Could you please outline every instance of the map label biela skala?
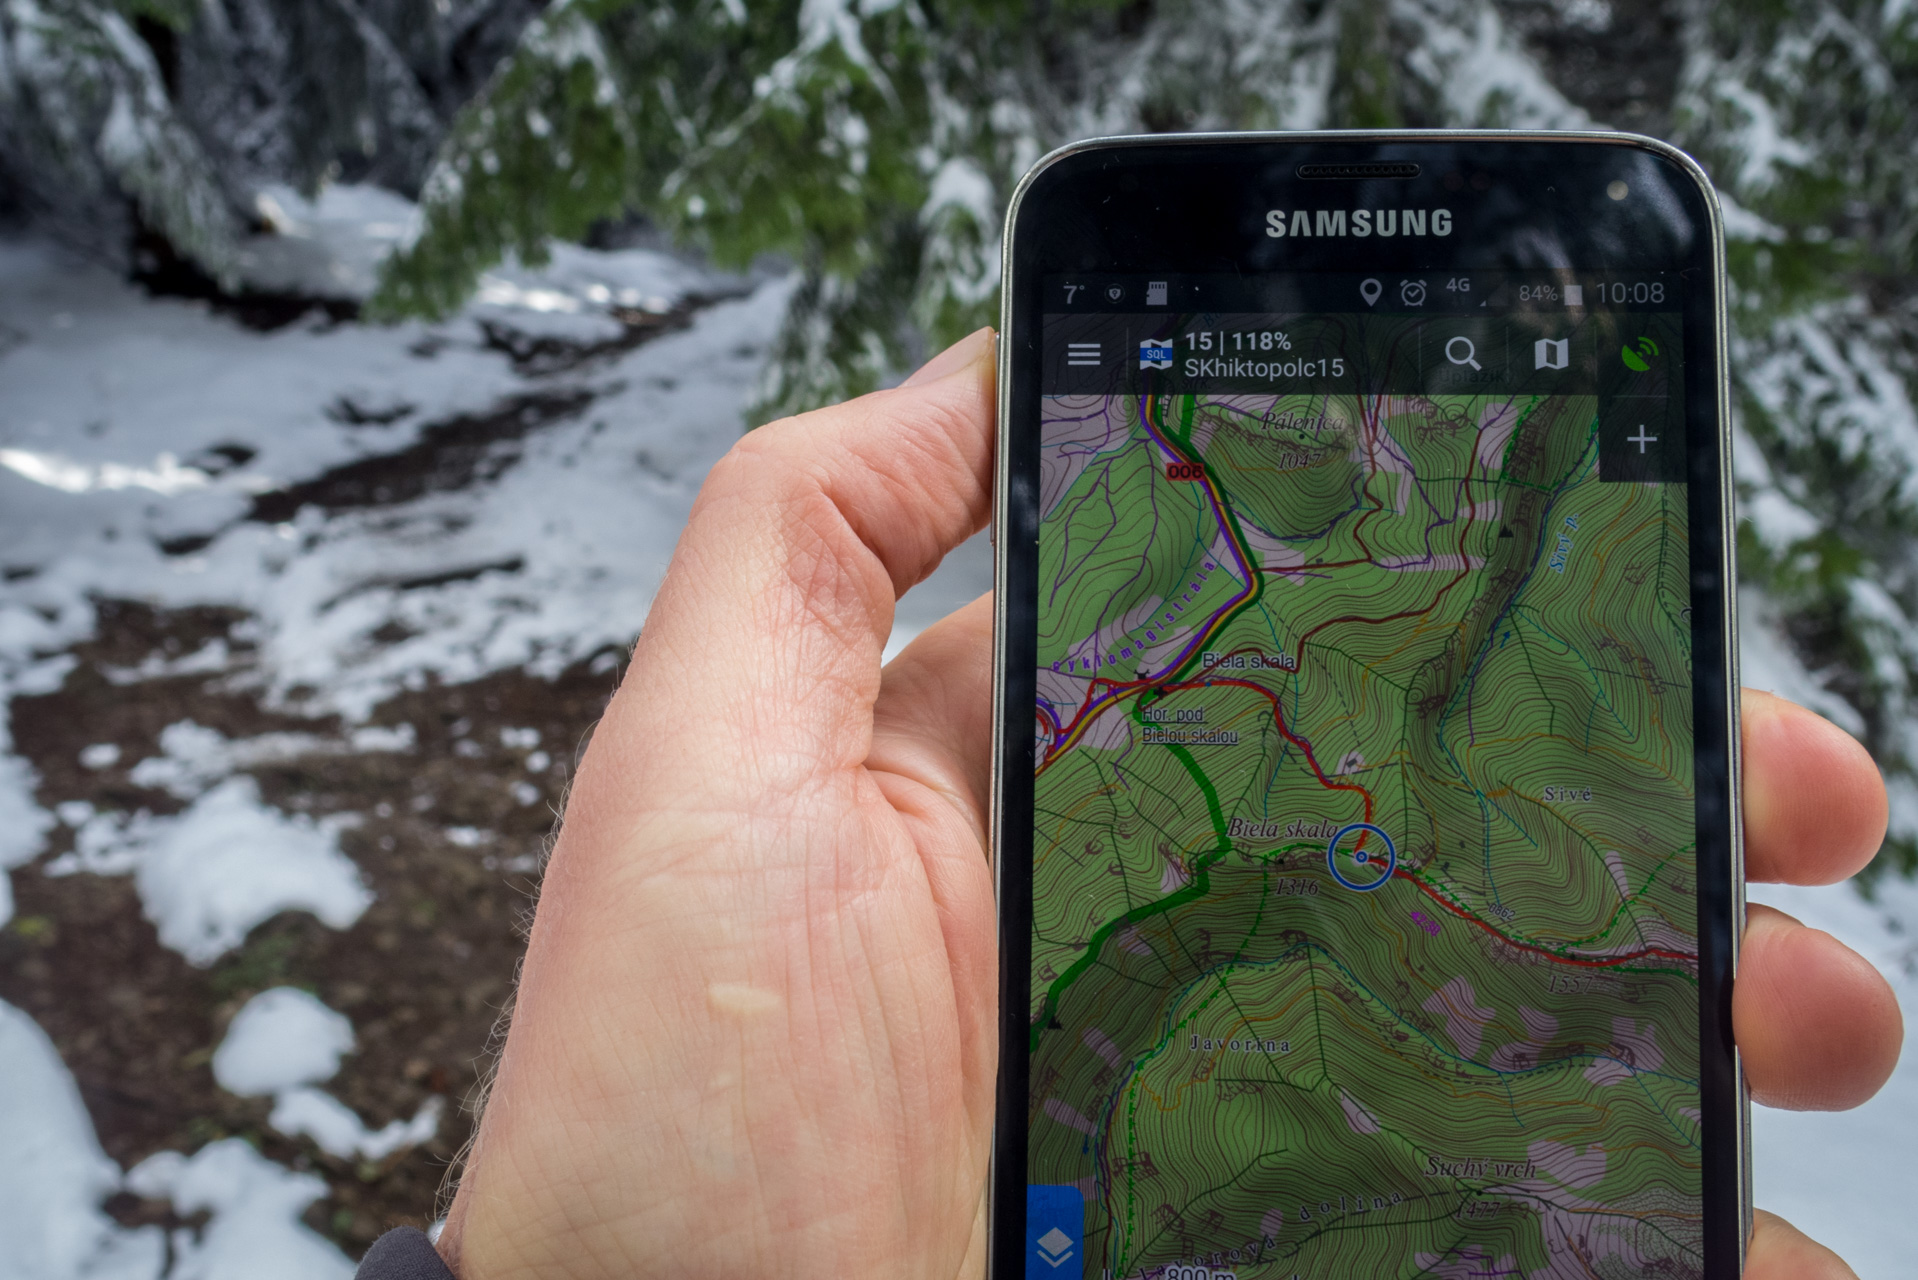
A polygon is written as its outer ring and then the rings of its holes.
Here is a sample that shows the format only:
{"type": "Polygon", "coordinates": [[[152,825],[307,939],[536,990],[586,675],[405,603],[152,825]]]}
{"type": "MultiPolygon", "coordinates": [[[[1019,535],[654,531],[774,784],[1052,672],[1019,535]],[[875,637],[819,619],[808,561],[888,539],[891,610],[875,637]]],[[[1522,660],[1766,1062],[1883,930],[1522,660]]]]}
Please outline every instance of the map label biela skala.
{"type": "Polygon", "coordinates": [[[990,1203],[990,1274],[1056,1280],[1736,1277],[1749,1224],[1746,1107],[1730,1044],[1729,996],[1744,908],[1737,817],[1722,235],[1715,197],[1697,164],[1665,145],[1625,134],[1383,133],[1122,137],[1070,146],[1037,164],[1014,197],[1005,240],[998,490],[994,818],[1001,937],[1001,1065],[990,1203]]]}

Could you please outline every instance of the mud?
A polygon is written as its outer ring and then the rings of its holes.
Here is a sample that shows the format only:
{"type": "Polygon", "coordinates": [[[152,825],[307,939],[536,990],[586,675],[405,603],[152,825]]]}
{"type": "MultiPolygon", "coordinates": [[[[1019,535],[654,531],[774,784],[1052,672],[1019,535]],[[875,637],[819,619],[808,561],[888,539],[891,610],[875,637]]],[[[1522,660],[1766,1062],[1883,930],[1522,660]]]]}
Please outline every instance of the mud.
{"type": "MultiPolygon", "coordinates": [[[[250,769],[267,802],[292,813],[359,815],[340,841],[378,897],[354,927],[336,933],[303,913],[282,913],[253,930],[241,947],[201,970],[160,945],[129,877],[44,875],[45,863],[72,846],[72,831],[57,827],[40,862],[13,873],[17,916],[0,934],[0,997],[24,1009],[49,1034],[76,1080],[106,1151],[125,1168],[161,1150],[194,1151],[215,1139],[238,1134],[272,1158],[324,1177],[330,1193],[307,1213],[307,1223],[355,1256],[390,1226],[430,1222],[453,1161],[472,1129],[467,1103],[486,1065],[489,1036],[510,995],[547,843],[575,762],[617,681],[624,655],[608,651],[547,681],[512,670],[464,684],[430,684],[381,703],[371,722],[414,727],[412,752],[319,752],[250,769]],[[430,1095],[447,1099],[437,1138],[377,1163],[339,1159],[266,1126],[271,1100],[231,1096],[213,1082],[210,1059],[234,1013],[255,993],[285,983],[306,989],[353,1020],[358,1048],[326,1087],[374,1127],[411,1116],[430,1095]]],[[[164,727],[186,718],[238,739],[288,729],[339,742],[339,723],[275,713],[244,687],[253,661],[242,613],[208,608],[165,613],[134,602],[101,601],[98,639],[73,649],[78,662],[57,691],[11,704],[15,746],[39,771],[42,806],[82,799],[103,810],[177,812],[184,802],[130,782],[131,767],[156,753],[164,727]],[[151,657],[179,658],[221,638],[233,656],[225,671],[125,683],[125,672],[151,657]],[[118,763],[102,770],[79,765],[80,749],[104,741],[120,747],[118,763]]],[[[122,1222],[185,1226],[166,1205],[120,1194],[107,1206],[122,1222]]]]}

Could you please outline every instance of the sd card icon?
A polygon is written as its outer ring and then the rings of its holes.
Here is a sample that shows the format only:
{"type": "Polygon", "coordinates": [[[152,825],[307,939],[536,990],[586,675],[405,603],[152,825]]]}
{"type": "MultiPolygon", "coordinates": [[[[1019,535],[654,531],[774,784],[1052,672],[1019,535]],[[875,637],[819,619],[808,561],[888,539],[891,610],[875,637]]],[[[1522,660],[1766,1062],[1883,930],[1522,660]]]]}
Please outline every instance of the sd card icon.
{"type": "Polygon", "coordinates": [[[1028,1185],[1027,1231],[1028,1249],[1026,1273],[1027,1280],[1079,1280],[1084,1275],[1080,1247],[1084,1226],[1084,1199],[1078,1186],[1068,1185],[1028,1185]]]}

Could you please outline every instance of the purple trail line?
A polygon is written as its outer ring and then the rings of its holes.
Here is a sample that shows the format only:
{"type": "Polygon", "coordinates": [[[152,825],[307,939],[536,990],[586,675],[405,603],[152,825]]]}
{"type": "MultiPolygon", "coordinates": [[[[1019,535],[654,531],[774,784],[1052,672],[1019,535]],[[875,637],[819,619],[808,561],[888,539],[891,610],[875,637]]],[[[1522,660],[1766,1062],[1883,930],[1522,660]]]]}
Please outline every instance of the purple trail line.
{"type": "MultiPolygon", "coordinates": [[[[1160,673],[1178,668],[1206,641],[1208,633],[1221,617],[1251,598],[1257,587],[1257,579],[1232,533],[1229,519],[1211,482],[1202,482],[1218,526],[1237,563],[1241,581],[1246,584],[1244,591],[1226,602],[1197,629],[1191,642],[1171,661],[1160,665],[1160,673]]],[[[1074,717],[1072,723],[1054,735],[1048,758],[1071,736],[1077,725],[1088,722],[1125,692],[1114,687],[1102,697],[1092,697],[1074,717]]],[[[1146,409],[1148,397],[1142,396],[1137,399],[1139,421],[1153,441],[1169,456],[1181,456],[1154,426],[1146,409]]]]}

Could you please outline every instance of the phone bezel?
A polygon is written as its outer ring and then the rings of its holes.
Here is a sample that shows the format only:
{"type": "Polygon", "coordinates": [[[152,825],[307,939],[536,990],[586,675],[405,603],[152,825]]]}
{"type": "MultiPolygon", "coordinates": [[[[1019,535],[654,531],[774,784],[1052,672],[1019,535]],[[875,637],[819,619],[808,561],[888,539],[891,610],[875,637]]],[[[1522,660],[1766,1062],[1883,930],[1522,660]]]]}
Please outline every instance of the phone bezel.
{"type": "MultiPolygon", "coordinates": [[[[1465,130],[1380,130],[1124,136],[1091,139],[1062,147],[1035,163],[1009,201],[1003,241],[997,449],[993,525],[995,576],[992,826],[1000,956],[1000,1070],[988,1200],[988,1275],[1024,1275],[1027,1080],[1024,1036],[1030,968],[1031,707],[1036,618],[1036,520],[1032,468],[1015,465],[1019,445],[1036,444],[1036,424],[1020,419],[1018,405],[1037,404],[1041,303],[1036,288],[1050,267],[1019,232],[1043,181],[1070,165],[1126,151],[1141,169],[1155,152],[1188,160],[1209,153],[1350,149],[1340,160],[1377,163],[1383,149],[1404,160],[1408,148],[1554,144],[1571,160],[1595,147],[1621,148],[1655,157],[1685,175],[1698,197],[1709,233],[1685,265],[1706,275],[1705,288],[1687,291],[1684,314],[1687,367],[1685,418],[1690,449],[1695,717],[1694,763],[1699,809],[1701,1104],[1704,1108],[1706,1277],[1740,1275],[1751,1221],[1749,1101],[1731,1030],[1730,997],[1745,913],[1739,770],[1738,692],[1726,282],[1722,216],[1708,176],[1689,155],[1655,139],[1626,133],[1465,130]],[[1700,572],[1700,550],[1715,562],[1700,572]],[[1024,829],[1006,827],[1016,814],[1024,829]]],[[[1113,260],[1105,271],[1180,270],[1161,261],[1113,260]]]]}

